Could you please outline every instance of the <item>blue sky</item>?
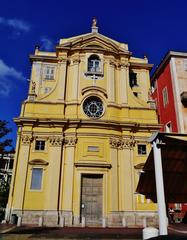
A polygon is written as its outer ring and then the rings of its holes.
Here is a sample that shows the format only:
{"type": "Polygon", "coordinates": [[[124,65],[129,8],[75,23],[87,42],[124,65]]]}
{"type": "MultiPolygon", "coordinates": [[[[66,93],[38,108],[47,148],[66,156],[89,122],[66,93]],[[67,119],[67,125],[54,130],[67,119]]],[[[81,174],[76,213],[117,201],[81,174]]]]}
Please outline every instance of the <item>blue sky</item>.
{"type": "Polygon", "coordinates": [[[128,43],[130,50],[134,56],[141,57],[145,54],[148,56],[149,62],[157,66],[168,50],[187,51],[187,16],[186,12],[187,8],[187,0],[164,0],[159,0],[155,1],[147,0],[115,0],[102,0],[98,1],[78,0],[67,1],[63,0],[11,0],[9,1],[1,1],[0,10],[0,118],[9,121],[9,126],[14,130],[9,136],[15,141],[17,128],[12,119],[20,115],[21,102],[26,98],[28,89],[28,81],[30,74],[31,66],[28,57],[29,54],[34,52],[34,47],[39,44],[43,50],[53,50],[59,39],[90,32],[91,23],[94,16],[98,19],[99,32],[118,41],[128,43]]]}

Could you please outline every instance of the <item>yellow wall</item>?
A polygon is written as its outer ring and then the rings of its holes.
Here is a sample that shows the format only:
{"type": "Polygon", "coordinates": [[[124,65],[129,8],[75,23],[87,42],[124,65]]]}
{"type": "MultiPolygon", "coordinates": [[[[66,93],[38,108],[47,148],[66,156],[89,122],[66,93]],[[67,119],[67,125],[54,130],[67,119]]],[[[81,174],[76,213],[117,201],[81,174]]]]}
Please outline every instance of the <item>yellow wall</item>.
{"type": "Polygon", "coordinates": [[[135,193],[140,169],[134,169],[138,165],[144,163],[150,150],[147,140],[150,135],[159,128],[155,110],[151,109],[148,97],[148,91],[150,87],[149,78],[149,72],[150,66],[146,58],[142,59],[132,57],[125,44],[124,45],[98,34],[81,36],[81,42],[79,42],[80,36],[70,39],[71,49],[67,47],[68,39],[60,41],[56,53],[44,53],[37,50],[31,58],[33,62],[28,99],[23,103],[20,117],[15,120],[19,128],[20,140],[17,148],[16,163],[14,167],[14,173],[9,200],[9,208],[16,210],[52,210],[71,211],[74,216],[80,216],[81,187],[81,174],[103,174],[103,217],[112,212],[147,210],[156,210],[155,205],[135,193]],[[99,118],[90,118],[83,112],[83,103],[88,96],[97,96],[102,100],[104,107],[104,114],[99,118]],[[88,57],[93,54],[97,54],[101,60],[102,74],[98,75],[96,80],[92,79],[96,76],[87,74],[87,65],[88,57]],[[43,167],[42,187],[40,191],[30,190],[31,174],[33,166],[43,167]],[[137,86],[138,97],[134,96],[133,91],[129,85],[129,69],[137,73],[138,88],[137,86]],[[45,66],[54,66],[54,79],[46,80],[44,74],[45,66]],[[147,154],[142,157],[137,154],[137,143],[147,144],[147,154]],[[45,151],[35,151],[35,140],[45,140],[45,151]],[[95,147],[97,151],[89,151],[88,147],[95,147]],[[44,93],[44,88],[50,88],[48,92],[44,93]],[[36,86],[32,87],[34,82],[36,86]]]}

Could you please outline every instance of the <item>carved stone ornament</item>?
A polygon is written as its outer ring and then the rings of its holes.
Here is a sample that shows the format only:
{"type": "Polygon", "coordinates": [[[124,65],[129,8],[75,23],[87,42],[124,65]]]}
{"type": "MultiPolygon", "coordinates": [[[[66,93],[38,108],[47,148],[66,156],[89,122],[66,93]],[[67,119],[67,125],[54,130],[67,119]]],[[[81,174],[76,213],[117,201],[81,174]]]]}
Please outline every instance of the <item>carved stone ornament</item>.
{"type": "Polygon", "coordinates": [[[25,145],[29,145],[33,139],[32,136],[28,135],[22,135],[21,138],[22,144],[25,145]]]}
{"type": "Polygon", "coordinates": [[[117,63],[115,61],[111,60],[109,62],[110,65],[116,67],[117,65],[117,63]]]}
{"type": "Polygon", "coordinates": [[[66,58],[60,57],[58,57],[58,62],[64,64],[68,63],[70,61],[66,58]]]}
{"type": "Polygon", "coordinates": [[[50,146],[57,147],[58,147],[62,146],[63,138],[64,137],[58,136],[53,136],[49,138],[50,146]]]}
{"type": "Polygon", "coordinates": [[[124,63],[120,63],[119,66],[119,67],[126,68],[127,68],[131,65],[128,63],[122,62],[124,63]]]}
{"type": "Polygon", "coordinates": [[[78,58],[74,58],[72,61],[73,64],[79,64],[80,63],[80,59],[78,58]]]}
{"type": "Polygon", "coordinates": [[[109,140],[109,142],[112,148],[118,148],[120,144],[120,139],[115,137],[111,137],[109,140]]]}
{"type": "Polygon", "coordinates": [[[123,138],[111,137],[109,140],[109,142],[112,148],[124,149],[126,148],[131,149],[135,146],[136,142],[133,136],[129,137],[131,138],[123,138]]]}
{"type": "Polygon", "coordinates": [[[120,146],[120,149],[125,149],[126,148],[131,149],[135,146],[136,142],[133,136],[129,137],[131,138],[122,138],[120,146]]]}
{"type": "Polygon", "coordinates": [[[76,142],[77,142],[77,138],[74,136],[72,137],[65,137],[65,141],[64,142],[66,146],[75,146],[76,142]]]}

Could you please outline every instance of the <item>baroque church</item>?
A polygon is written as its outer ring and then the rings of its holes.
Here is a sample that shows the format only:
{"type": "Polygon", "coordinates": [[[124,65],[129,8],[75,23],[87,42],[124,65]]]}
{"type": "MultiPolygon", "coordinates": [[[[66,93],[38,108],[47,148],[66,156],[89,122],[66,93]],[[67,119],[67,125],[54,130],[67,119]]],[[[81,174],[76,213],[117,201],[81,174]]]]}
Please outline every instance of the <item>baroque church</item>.
{"type": "Polygon", "coordinates": [[[134,57],[128,49],[128,45],[114,40],[99,33],[96,19],[93,19],[91,32],[82,35],[61,39],[53,52],[42,51],[36,46],[34,54],[29,55],[32,65],[28,97],[22,104],[20,116],[14,119],[18,127],[16,154],[9,198],[6,213],[6,220],[10,219],[13,213],[18,216],[23,224],[41,224],[47,226],[85,226],[100,225],[104,223],[108,226],[127,226],[142,225],[146,222],[148,226],[157,222],[157,206],[142,195],[136,193],[136,188],[142,168],[151,148],[147,140],[159,127],[154,104],[149,95],[150,83],[149,73],[153,65],[148,63],[147,57],[139,58],[134,57]]]}

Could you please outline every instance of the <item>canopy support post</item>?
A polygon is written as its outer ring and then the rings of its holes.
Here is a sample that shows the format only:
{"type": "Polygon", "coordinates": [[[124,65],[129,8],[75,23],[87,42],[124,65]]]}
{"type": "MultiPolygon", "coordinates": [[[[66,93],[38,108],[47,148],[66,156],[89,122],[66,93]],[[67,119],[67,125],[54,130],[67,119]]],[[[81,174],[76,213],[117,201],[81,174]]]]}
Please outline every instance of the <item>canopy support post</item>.
{"type": "Polygon", "coordinates": [[[168,235],[167,224],[166,206],[165,201],[164,185],[163,180],[163,172],[162,165],[161,150],[158,146],[159,141],[157,137],[153,143],[154,162],[155,170],[156,189],[157,195],[158,210],[159,218],[159,231],[160,235],[168,235]]]}

